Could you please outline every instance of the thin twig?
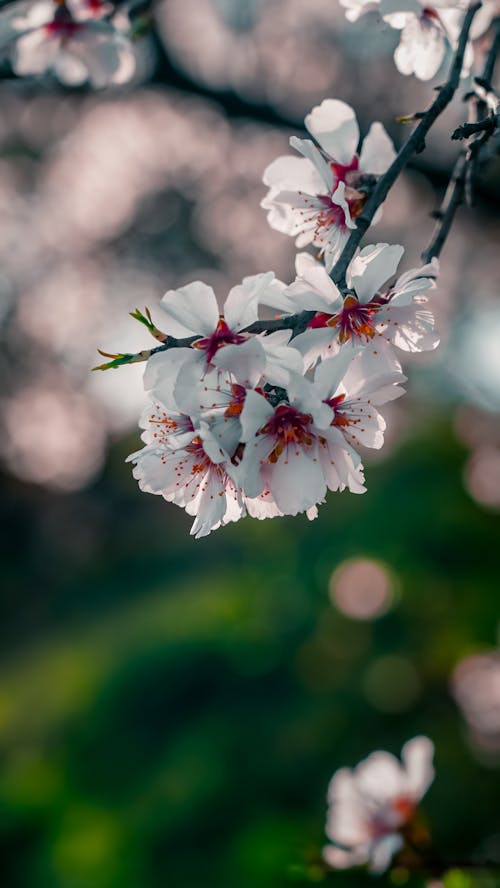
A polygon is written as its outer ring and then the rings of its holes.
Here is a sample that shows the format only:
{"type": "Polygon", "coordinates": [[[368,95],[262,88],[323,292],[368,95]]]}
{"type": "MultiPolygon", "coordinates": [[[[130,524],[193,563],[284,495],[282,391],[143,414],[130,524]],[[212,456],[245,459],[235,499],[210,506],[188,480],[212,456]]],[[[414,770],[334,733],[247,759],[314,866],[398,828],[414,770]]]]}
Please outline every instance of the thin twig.
{"type": "Polygon", "coordinates": [[[439,257],[453,222],[457,209],[463,202],[465,189],[467,158],[463,151],[457,160],[440,208],[436,215],[438,219],[429,245],[422,253],[423,262],[430,262],[432,258],[439,257]]]}
{"type": "MultiPolygon", "coordinates": [[[[482,149],[498,128],[500,115],[494,115],[484,118],[486,104],[480,95],[476,95],[475,100],[476,121],[463,124],[455,130],[451,137],[456,140],[476,136],[468,146],[462,150],[456,161],[440,208],[436,215],[438,220],[432,235],[429,245],[422,253],[423,261],[428,262],[434,257],[439,257],[451,228],[456,212],[466,197],[469,205],[473,204],[476,181],[482,149]]],[[[494,74],[497,56],[500,49],[500,18],[497,23],[495,36],[486,58],[480,81],[484,84],[486,89],[491,89],[491,80],[494,74]]]]}
{"type": "Polygon", "coordinates": [[[460,141],[468,138],[473,135],[484,132],[491,134],[498,128],[500,127],[500,114],[492,115],[474,122],[465,123],[456,128],[451,135],[451,139],[455,141],[460,141]]]}

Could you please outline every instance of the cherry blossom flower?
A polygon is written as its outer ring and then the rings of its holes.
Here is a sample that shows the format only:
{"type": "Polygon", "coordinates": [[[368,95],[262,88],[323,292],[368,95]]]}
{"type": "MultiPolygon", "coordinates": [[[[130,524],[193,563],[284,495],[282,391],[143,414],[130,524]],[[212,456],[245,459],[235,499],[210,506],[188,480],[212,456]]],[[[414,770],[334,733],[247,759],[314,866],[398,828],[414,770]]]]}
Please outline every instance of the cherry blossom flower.
{"type": "MultiPolygon", "coordinates": [[[[313,396],[330,407],[333,412],[332,426],[338,429],[343,435],[347,444],[351,447],[361,446],[380,449],[383,445],[386,422],[376,408],[405,394],[401,384],[407,379],[392,362],[384,366],[378,357],[371,354],[368,350],[358,347],[355,351],[344,349],[335,357],[321,362],[316,368],[310,401],[313,396]]],[[[292,377],[290,387],[292,393],[294,384],[303,386],[304,378],[292,377]]]]}
{"type": "Polygon", "coordinates": [[[256,386],[260,378],[262,383],[271,382],[277,385],[286,385],[288,367],[302,373],[303,360],[299,350],[288,346],[292,331],[280,330],[268,335],[252,336],[244,330],[257,320],[261,301],[269,303],[277,299],[285,286],[270,272],[245,278],[242,283],[232,288],[226,300],[221,315],[213,288],[199,281],[166,293],[160,304],[164,313],[163,326],[167,335],[182,339],[194,337],[193,346],[157,353],[149,360],[145,374],[145,388],[153,390],[159,384],[174,385],[178,377],[185,373],[188,364],[195,364],[200,378],[215,367],[233,372],[240,384],[256,386]]]}
{"type": "Polygon", "coordinates": [[[434,779],[433,756],[434,748],[432,742],[424,736],[418,736],[407,742],[402,748],[402,764],[390,753],[383,751],[374,752],[353,769],[342,768],[334,774],[328,789],[328,809],[326,833],[332,843],[324,848],[324,858],[331,867],[341,869],[367,864],[372,871],[381,872],[388,868],[393,855],[404,846],[404,831],[414,815],[418,805],[434,779]]]}
{"type": "Polygon", "coordinates": [[[292,137],[289,144],[304,157],[281,156],[271,163],[264,172],[263,180],[270,190],[260,205],[268,210],[268,221],[272,228],[295,237],[298,247],[312,243],[321,249],[327,269],[331,270],[362,210],[372,187],[379,176],[385,172],[395,157],[393,145],[381,123],[373,123],[358,154],[359,129],[354,110],[344,102],[334,99],[326,99],[306,116],[304,124],[315,141],[292,137]]]}
{"type": "Polygon", "coordinates": [[[337,391],[345,374],[345,359],[338,357],[326,371],[332,377],[331,390],[325,384],[321,390],[316,390],[311,382],[291,373],[288,396],[273,406],[264,395],[254,391],[248,391],[240,417],[244,447],[243,456],[238,468],[238,476],[247,494],[252,498],[268,490],[282,513],[293,515],[306,511],[311,517],[310,510],[323,501],[328,488],[333,491],[348,489],[355,493],[365,492],[361,459],[346,438],[346,425],[357,425],[356,408],[348,402],[344,413],[334,410],[345,395],[345,390],[330,404],[328,397],[332,389],[337,391]]]}
{"type": "Polygon", "coordinates": [[[134,463],[133,473],[143,491],[163,496],[167,500],[183,507],[189,515],[196,516],[190,533],[198,538],[206,535],[218,527],[239,519],[244,512],[241,494],[228,473],[229,458],[226,452],[217,444],[206,425],[202,423],[196,429],[188,416],[166,412],[161,404],[154,404],[142,417],[142,425],[146,428],[142,438],[146,443],[143,449],[130,455],[127,460],[134,463]]]}
{"type": "MultiPolygon", "coordinates": [[[[422,0],[339,0],[346,9],[346,17],[351,21],[355,21],[365,13],[377,9],[382,17],[392,28],[401,31],[400,40],[394,54],[395,64],[401,74],[408,75],[413,74],[419,79],[425,81],[432,79],[438,72],[445,58],[448,48],[456,48],[463,18],[467,3],[447,0],[435,0],[430,4],[422,0]]],[[[474,38],[486,30],[495,12],[487,9],[473,25],[470,36],[474,38]]],[[[467,76],[473,59],[471,47],[468,46],[464,62],[462,76],[467,76]]],[[[497,0],[489,0],[493,4],[497,0]]]]}
{"type": "Polygon", "coordinates": [[[304,310],[317,311],[306,331],[293,340],[295,346],[303,353],[307,366],[336,353],[346,344],[363,345],[384,359],[396,361],[394,369],[398,368],[397,359],[389,357],[394,347],[406,352],[418,352],[435,349],[440,340],[434,330],[434,317],[426,307],[428,297],[426,293],[435,287],[435,279],[438,273],[438,263],[436,259],[420,268],[407,271],[401,275],[393,286],[383,288],[383,283],[394,275],[404,252],[403,246],[380,243],[363,248],[352,261],[347,273],[348,294],[344,297],[328,275],[324,267],[308,254],[298,254],[296,261],[297,280],[272,301],[273,307],[292,313],[304,310]]]}
{"type": "Polygon", "coordinates": [[[11,54],[13,68],[18,75],[36,75],[51,71],[65,84],[75,86],[88,82],[95,87],[124,83],[131,78],[135,68],[135,58],[131,43],[124,34],[119,32],[110,21],[99,18],[104,9],[104,4],[86,3],[75,0],[70,5],[62,4],[57,5],[42,0],[33,5],[24,17],[18,17],[12,21],[13,34],[17,34],[11,54]]]}
{"type": "MultiPolygon", "coordinates": [[[[426,81],[432,79],[438,72],[444,60],[448,47],[455,48],[459,37],[465,6],[437,0],[430,6],[423,0],[381,0],[380,10],[383,17],[392,27],[401,31],[400,41],[393,55],[397,69],[404,75],[414,74],[419,80],[426,81]]],[[[467,76],[472,60],[471,49],[468,48],[461,76],[467,76]]]]}

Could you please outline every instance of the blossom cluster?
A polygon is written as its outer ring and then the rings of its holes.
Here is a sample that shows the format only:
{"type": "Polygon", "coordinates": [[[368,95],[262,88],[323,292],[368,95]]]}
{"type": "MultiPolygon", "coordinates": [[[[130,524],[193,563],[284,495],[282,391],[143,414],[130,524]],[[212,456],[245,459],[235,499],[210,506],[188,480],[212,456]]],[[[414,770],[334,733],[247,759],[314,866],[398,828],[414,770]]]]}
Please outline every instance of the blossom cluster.
{"type": "Polygon", "coordinates": [[[51,71],[64,85],[78,86],[87,82],[95,88],[124,83],[130,80],[135,71],[135,55],[130,37],[130,21],[124,9],[116,12],[113,4],[107,0],[38,0],[30,6],[13,4],[0,13],[0,45],[6,47],[14,72],[20,76],[44,74],[51,71]]]}

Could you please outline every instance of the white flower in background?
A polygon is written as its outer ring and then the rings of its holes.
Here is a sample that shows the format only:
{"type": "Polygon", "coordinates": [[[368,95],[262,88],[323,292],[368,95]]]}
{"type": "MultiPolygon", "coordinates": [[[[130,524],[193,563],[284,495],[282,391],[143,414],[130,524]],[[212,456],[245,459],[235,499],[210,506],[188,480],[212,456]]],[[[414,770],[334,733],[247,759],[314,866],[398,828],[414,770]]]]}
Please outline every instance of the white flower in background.
{"type": "MultiPolygon", "coordinates": [[[[448,48],[456,49],[466,4],[435,1],[431,6],[421,0],[381,0],[380,11],[384,19],[394,28],[401,31],[399,44],[394,53],[395,64],[401,74],[408,75],[414,74],[419,79],[425,81],[432,79],[438,72],[443,62],[448,48]]],[[[464,62],[462,77],[468,73],[472,59],[472,52],[469,46],[464,62]]]]}
{"type": "MultiPolygon", "coordinates": [[[[401,31],[400,40],[394,54],[395,64],[401,74],[408,75],[413,74],[419,79],[426,81],[432,79],[438,72],[449,48],[456,48],[467,3],[447,0],[436,0],[430,5],[423,0],[341,0],[341,4],[346,8],[346,17],[351,21],[355,21],[366,12],[378,10],[383,19],[394,29],[401,31]]],[[[473,40],[486,30],[495,14],[494,4],[498,0],[487,0],[487,5],[493,7],[480,10],[473,23],[470,35],[473,40]]],[[[465,56],[462,76],[467,76],[473,58],[471,45],[468,45],[465,56]]]]}
{"type": "Polygon", "coordinates": [[[407,742],[402,750],[402,764],[392,754],[382,751],[375,752],[352,769],[342,768],[334,774],[328,789],[328,811],[326,827],[327,836],[333,844],[327,845],[324,850],[324,858],[331,867],[341,869],[367,864],[372,871],[381,872],[387,869],[395,853],[403,847],[404,843],[402,832],[413,816],[418,805],[434,778],[433,758],[434,748],[432,743],[427,737],[419,736],[407,742]]]}
{"type": "Polygon", "coordinates": [[[74,86],[88,82],[95,87],[124,83],[130,79],[135,69],[135,58],[132,45],[125,35],[119,32],[111,22],[89,15],[85,16],[83,3],[75,3],[70,7],[63,4],[58,5],[43,0],[33,5],[25,16],[12,20],[13,34],[17,34],[11,52],[13,70],[19,75],[37,75],[52,71],[62,83],[74,86]],[[74,5],[77,17],[72,15],[74,5]]]}
{"type": "Polygon", "coordinates": [[[363,345],[382,360],[392,362],[394,369],[398,370],[399,364],[395,356],[391,357],[393,346],[407,353],[434,350],[440,341],[434,330],[434,316],[426,306],[428,300],[427,293],[434,288],[439,266],[436,258],[421,268],[409,270],[400,276],[392,287],[383,288],[384,283],[394,275],[404,252],[403,246],[382,244],[367,245],[356,255],[348,269],[346,279],[350,292],[344,298],[321,264],[308,254],[298,254],[296,261],[297,280],[272,301],[273,307],[291,313],[307,310],[316,312],[306,331],[295,338],[292,344],[304,354],[306,366],[313,364],[321,357],[325,358],[337,353],[345,345],[363,345]]]}
{"type": "Polygon", "coordinates": [[[268,221],[272,228],[295,237],[298,246],[313,244],[321,249],[327,269],[331,270],[359,216],[375,181],[389,167],[395,156],[393,144],[381,123],[373,123],[358,154],[360,132],[354,111],[350,106],[340,100],[326,99],[306,116],[305,125],[315,141],[292,137],[289,144],[304,157],[281,156],[271,163],[264,172],[263,180],[270,190],[260,205],[268,210],[268,221]]]}

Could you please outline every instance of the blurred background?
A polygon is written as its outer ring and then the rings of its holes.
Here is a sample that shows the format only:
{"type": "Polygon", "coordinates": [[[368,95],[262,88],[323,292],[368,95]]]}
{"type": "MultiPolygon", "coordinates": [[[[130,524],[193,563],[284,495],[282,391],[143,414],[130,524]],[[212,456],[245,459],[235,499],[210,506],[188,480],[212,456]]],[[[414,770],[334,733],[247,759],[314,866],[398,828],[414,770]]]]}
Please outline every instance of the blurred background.
{"type": "MultiPolygon", "coordinates": [[[[385,409],[389,427],[385,450],[366,459],[367,494],[330,495],[317,520],[242,521],[195,543],[189,536],[190,519],[174,506],[140,493],[124,460],[139,444],[137,421],[144,401],[141,365],[93,374],[97,346],[113,353],[155,344],[127,312],[148,305],[161,328],[158,301],[166,290],[202,277],[223,297],[242,276],[272,269],[287,282],[293,278],[294,243],[266,226],[262,169],[281,152],[311,106],[329,95],[353,103],[363,131],[380,118],[399,144],[407,132],[394,118],[426,107],[432,87],[398,75],[391,58],[397,35],[371,16],[352,26],[333,0],[166,0],[154,7],[146,34],[136,43],[138,77],[127,87],[97,93],[65,89],[49,78],[18,81],[4,64],[0,89],[0,312],[3,345],[0,360],[2,562],[0,712],[0,872],[6,888],[272,888],[320,881],[327,784],[333,772],[381,747],[397,753],[409,737],[425,732],[436,742],[437,778],[423,804],[443,857],[500,857],[500,687],[498,546],[500,523],[500,317],[498,278],[500,166],[494,161],[483,171],[475,209],[462,209],[442,257],[442,277],[432,305],[443,337],[439,352],[409,361],[409,395],[385,409]]],[[[447,134],[467,116],[458,102],[429,137],[427,151],[399,181],[371,238],[405,244],[405,268],[416,266],[433,230],[429,214],[437,206],[458,149],[447,134]]],[[[471,877],[455,870],[446,888],[500,885],[494,873],[471,877]]],[[[372,884],[365,874],[336,874],[327,880],[346,886],[372,884]]],[[[409,874],[397,870],[392,883],[405,884],[409,874]]]]}

